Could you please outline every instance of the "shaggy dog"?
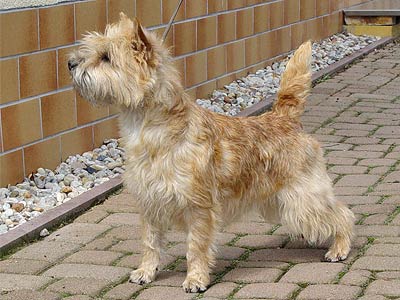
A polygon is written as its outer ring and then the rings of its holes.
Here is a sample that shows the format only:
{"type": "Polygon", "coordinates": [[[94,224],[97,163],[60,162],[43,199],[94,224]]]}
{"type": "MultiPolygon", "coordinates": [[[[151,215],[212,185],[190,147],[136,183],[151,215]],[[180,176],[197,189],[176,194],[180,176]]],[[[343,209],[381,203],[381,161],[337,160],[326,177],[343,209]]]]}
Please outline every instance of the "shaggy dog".
{"type": "Polygon", "coordinates": [[[310,68],[311,46],[309,42],[302,45],[288,64],[282,79],[278,99],[270,112],[254,117],[241,118],[219,115],[198,106],[185,93],[170,54],[160,39],[143,28],[137,20],[130,20],[122,13],[119,22],[106,28],[105,34],[93,33],[86,36],[80,49],[72,54],[68,63],[74,85],[83,97],[96,104],[111,104],[120,107],[120,127],[127,158],[124,178],[125,184],[140,209],[143,222],[143,259],[139,268],[131,273],[130,281],[142,284],[154,281],[159,262],[163,236],[168,228],[172,226],[187,232],[187,275],[182,287],[188,292],[204,291],[210,283],[210,268],[215,262],[214,248],[216,233],[220,226],[255,208],[268,222],[281,222],[296,236],[303,236],[309,243],[318,243],[332,239],[332,244],[325,256],[327,260],[333,262],[345,259],[349,253],[352,234],[354,217],[351,211],[334,197],[331,182],[327,174],[321,148],[318,142],[303,131],[299,119],[304,109],[304,104],[310,89],[311,79],[310,68]]]}

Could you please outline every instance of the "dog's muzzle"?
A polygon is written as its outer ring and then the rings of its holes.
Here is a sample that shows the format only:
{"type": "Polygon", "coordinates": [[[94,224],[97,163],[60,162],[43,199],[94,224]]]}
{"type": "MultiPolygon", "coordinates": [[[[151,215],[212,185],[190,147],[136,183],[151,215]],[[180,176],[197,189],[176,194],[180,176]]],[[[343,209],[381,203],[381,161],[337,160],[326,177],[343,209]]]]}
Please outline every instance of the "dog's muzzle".
{"type": "Polygon", "coordinates": [[[71,71],[74,69],[78,66],[78,62],[72,59],[71,58],[68,62],[68,69],[71,71]]]}

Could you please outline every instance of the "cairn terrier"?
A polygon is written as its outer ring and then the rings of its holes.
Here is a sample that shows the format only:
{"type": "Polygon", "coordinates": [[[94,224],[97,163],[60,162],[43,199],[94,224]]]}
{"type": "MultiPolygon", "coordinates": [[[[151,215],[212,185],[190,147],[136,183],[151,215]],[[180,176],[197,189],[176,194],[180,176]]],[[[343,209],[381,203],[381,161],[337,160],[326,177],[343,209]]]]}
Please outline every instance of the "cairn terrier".
{"type": "Polygon", "coordinates": [[[303,131],[299,119],[302,114],[311,83],[311,43],[307,42],[299,48],[289,62],[282,78],[278,98],[271,111],[258,116],[244,118],[223,116],[201,108],[186,95],[169,51],[155,34],[144,29],[136,19],[131,20],[122,13],[118,23],[107,26],[105,34],[91,33],[84,38],[80,49],[71,54],[68,65],[75,87],[83,97],[96,104],[111,104],[120,107],[120,127],[127,158],[124,182],[141,212],[143,227],[143,258],[139,268],[131,273],[130,281],[141,284],[153,282],[160,260],[160,254],[164,234],[170,226],[183,230],[187,233],[187,275],[183,285],[184,291],[193,292],[205,291],[210,282],[210,268],[215,262],[214,250],[216,233],[221,226],[254,208],[269,222],[279,222],[287,226],[294,236],[303,236],[309,243],[320,243],[329,239],[333,243],[325,256],[326,260],[334,262],[344,260],[350,252],[354,215],[347,207],[335,199],[330,179],[327,174],[321,148],[318,142],[303,131]]]}

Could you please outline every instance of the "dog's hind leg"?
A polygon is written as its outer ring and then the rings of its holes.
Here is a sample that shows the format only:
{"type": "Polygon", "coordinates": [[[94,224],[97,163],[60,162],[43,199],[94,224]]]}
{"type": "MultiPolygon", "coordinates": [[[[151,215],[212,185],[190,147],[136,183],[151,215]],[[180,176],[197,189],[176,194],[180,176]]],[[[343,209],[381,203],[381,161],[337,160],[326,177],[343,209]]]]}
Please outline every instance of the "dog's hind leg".
{"type": "Polygon", "coordinates": [[[205,208],[194,208],[188,215],[188,232],[187,241],[188,245],[187,254],[187,266],[188,264],[187,276],[183,284],[183,287],[186,292],[198,292],[205,291],[210,282],[210,266],[214,265],[215,259],[213,248],[214,238],[215,240],[216,222],[214,213],[211,209],[205,208]]]}
{"type": "Polygon", "coordinates": [[[335,262],[346,258],[350,250],[351,239],[353,234],[353,229],[354,215],[345,205],[334,199],[331,185],[327,176],[320,176],[314,184],[310,183],[314,180],[309,178],[293,184],[281,190],[277,195],[278,202],[280,206],[280,214],[282,223],[288,226],[289,230],[296,236],[303,236],[310,244],[319,244],[329,239],[333,238],[334,242],[325,256],[327,261],[335,262]]]}
{"type": "Polygon", "coordinates": [[[144,284],[152,282],[154,280],[156,273],[160,260],[160,254],[162,245],[163,231],[153,226],[144,220],[142,220],[143,232],[143,238],[142,236],[144,247],[142,261],[140,265],[137,270],[131,272],[129,282],[144,284]]]}

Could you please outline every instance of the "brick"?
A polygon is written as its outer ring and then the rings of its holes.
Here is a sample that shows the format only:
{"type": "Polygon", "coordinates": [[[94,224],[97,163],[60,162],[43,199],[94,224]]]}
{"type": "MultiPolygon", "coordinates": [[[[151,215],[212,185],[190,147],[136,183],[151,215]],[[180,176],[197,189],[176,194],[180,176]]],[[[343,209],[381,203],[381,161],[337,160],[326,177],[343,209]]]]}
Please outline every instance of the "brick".
{"type": "Polygon", "coordinates": [[[65,242],[53,242],[41,241],[28,246],[17,252],[11,256],[11,258],[20,259],[25,259],[38,260],[50,262],[54,262],[67,255],[68,254],[73,252],[81,246],[77,244],[65,242]]]}
{"type": "Polygon", "coordinates": [[[0,273],[6,273],[25,274],[29,274],[33,275],[38,273],[48,267],[50,264],[49,262],[36,260],[16,259],[8,259],[0,261],[0,273]]]}
{"type": "Polygon", "coordinates": [[[380,213],[384,213],[388,214],[392,212],[396,207],[395,205],[389,204],[367,204],[365,205],[358,205],[352,208],[352,211],[355,213],[371,214],[380,213]]]}
{"type": "Polygon", "coordinates": [[[375,256],[365,256],[360,258],[352,265],[352,269],[360,269],[376,271],[400,271],[400,257],[396,257],[382,256],[383,257],[375,256]]]}
{"type": "Polygon", "coordinates": [[[375,214],[370,216],[369,216],[366,218],[364,220],[362,224],[365,225],[383,225],[388,217],[388,214],[375,214]]]}
{"type": "Polygon", "coordinates": [[[140,285],[138,285],[127,282],[116,286],[106,293],[105,296],[106,299],[119,300],[125,300],[130,299],[132,295],[142,288],[140,285]]]}
{"type": "Polygon", "coordinates": [[[221,282],[223,283],[218,283],[211,286],[204,294],[207,297],[223,298],[227,298],[237,287],[238,285],[234,283],[230,282],[221,282]]]}
{"type": "Polygon", "coordinates": [[[101,221],[100,224],[121,225],[129,225],[133,226],[134,225],[140,225],[141,223],[139,214],[131,213],[113,213],[101,221]]]}
{"type": "Polygon", "coordinates": [[[157,274],[157,277],[155,283],[154,281],[154,285],[167,286],[173,286],[180,287],[185,279],[186,275],[186,273],[185,272],[181,272],[171,271],[165,270],[167,271],[162,271],[157,274]]]}
{"type": "Polygon", "coordinates": [[[141,239],[141,226],[131,226],[123,225],[112,229],[106,233],[105,237],[111,237],[118,240],[126,240],[131,239],[129,240],[136,239],[141,239]]]}
{"type": "Polygon", "coordinates": [[[65,277],[70,278],[89,278],[109,281],[110,282],[114,282],[119,280],[130,273],[131,269],[121,267],[109,266],[103,266],[83,264],[58,264],[50,269],[43,273],[43,276],[52,276],[56,278],[61,278],[65,277]]]}
{"type": "Polygon", "coordinates": [[[355,299],[356,295],[361,291],[361,288],[353,286],[337,285],[311,285],[307,287],[302,291],[301,291],[297,299],[302,300],[316,300],[325,299],[346,300],[350,300],[355,299]]]}
{"type": "Polygon", "coordinates": [[[350,271],[343,276],[340,281],[340,284],[361,286],[365,284],[369,279],[370,275],[371,277],[371,272],[370,272],[366,270],[356,270],[354,271],[350,271]]]}
{"type": "MultiPolygon", "coordinates": [[[[132,268],[137,268],[139,265],[142,259],[142,255],[140,254],[134,254],[122,258],[118,263],[117,266],[132,268]]],[[[161,258],[159,269],[162,269],[176,260],[176,258],[175,257],[162,253],[161,258]]]]}
{"type": "Polygon", "coordinates": [[[298,286],[294,284],[282,283],[256,283],[252,284],[249,284],[245,286],[237,292],[233,297],[241,299],[244,298],[257,298],[280,299],[288,299],[293,292],[298,289],[298,286]]]}
{"type": "Polygon", "coordinates": [[[385,280],[376,280],[369,285],[366,291],[366,294],[381,295],[383,295],[387,297],[400,297],[400,280],[393,280],[389,281],[385,280]]]}
{"type": "Polygon", "coordinates": [[[362,151],[357,151],[351,150],[349,151],[333,151],[328,154],[328,157],[334,157],[353,158],[358,158],[356,159],[363,158],[377,158],[381,157],[383,153],[382,152],[362,151]]]}
{"type": "Polygon", "coordinates": [[[277,268],[283,270],[287,269],[289,266],[289,264],[284,262],[274,261],[241,261],[243,262],[239,262],[237,266],[239,267],[248,268],[277,268]]]}
{"type": "Polygon", "coordinates": [[[46,291],[50,291],[55,292],[72,294],[74,295],[78,294],[82,294],[94,296],[99,293],[103,289],[109,285],[109,281],[105,280],[98,279],[94,280],[91,278],[64,278],[50,285],[46,289],[46,291]]]}
{"type": "Polygon", "coordinates": [[[368,226],[356,226],[356,234],[359,236],[377,236],[384,237],[382,236],[391,237],[396,237],[400,235],[400,227],[398,226],[378,225],[370,225],[368,226]]]}
{"type": "Polygon", "coordinates": [[[81,249],[86,250],[107,250],[112,247],[112,246],[120,241],[114,238],[110,237],[106,236],[108,237],[101,237],[96,239],[89,243],[83,248],[81,249]]]}
{"type": "Polygon", "coordinates": [[[275,248],[282,247],[285,243],[287,241],[288,237],[284,236],[280,236],[260,235],[250,235],[242,237],[234,244],[237,246],[243,247],[260,248],[275,248]]]}
{"type": "Polygon", "coordinates": [[[380,176],[376,175],[347,175],[343,177],[335,184],[338,186],[357,187],[361,187],[368,186],[372,185],[379,180],[380,176]]]}
{"type": "Polygon", "coordinates": [[[120,241],[118,242],[110,248],[111,251],[128,252],[137,253],[141,253],[141,251],[143,247],[142,242],[139,240],[127,240],[123,241],[120,241]]]}
{"type": "Polygon", "coordinates": [[[379,295],[366,295],[360,298],[357,298],[357,300],[387,300],[387,298],[379,295]]]}
{"type": "Polygon", "coordinates": [[[261,249],[263,250],[258,250],[249,255],[249,260],[264,261],[280,261],[297,263],[306,262],[320,262],[323,257],[325,253],[325,250],[315,249],[261,249]]]}
{"type": "Polygon", "coordinates": [[[368,168],[364,166],[347,166],[343,165],[345,166],[334,166],[329,169],[330,174],[331,173],[342,174],[362,174],[366,172],[368,168]]]}
{"type": "Polygon", "coordinates": [[[366,187],[346,187],[334,186],[334,194],[337,196],[345,196],[352,195],[356,196],[364,194],[369,189],[366,187]]]}
{"type": "Polygon", "coordinates": [[[369,248],[365,254],[365,255],[372,256],[396,256],[400,257],[400,244],[379,244],[377,245],[373,245],[369,248]]]}
{"type": "Polygon", "coordinates": [[[307,263],[296,265],[292,268],[281,278],[279,282],[298,283],[328,283],[332,282],[336,277],[340,271],[344,268],[344,264],[338,263],[339,264],[323,263],[307,263]]]}
{"type": "Polygon", "coordinates": [[[84,250],[75,253],[65,259],[64,260],[65,263],[83,263],[101,265],[109,265],[120,257],[122,256],[122,254],[114,252],[108,251],[96,251],[84,250]]]}
{"type": "Polygon", "coordinates": [[[108,216],[108,213],[104,211],[100,210],[92,210],[83,214],[74,220],[74,223],[97,223],[103,219],[108,216]]]}
{"type": "Polygon", "coordinates": [[[236,259],[240,256],[245,252],[245,249],[237,247],[225,246],[219,246],[216,255],[217,259],[221,259],[230,260],[236,259]]]}
{"type": "Polygon", "coordinates": [[[0,292],[5,291],[9,291],[21,289],[29,289],[34,290],[38,289],[47,284],[53,279],[49,277],[31,275],[9,274],[3,273],[0,277],[0,292]]]}
{"type": "Polygon", "coordinates": [[[85,295],[73,295],[75,296],[71,296],[64,298],[62,299],[64,300],[92,300],[93,298],[89,296],[85,295]]]}
{"type": "Polygon", "coordinates": [[[24,300],[31,299],[50,300],[61,300],[62,298],[63,297],[55,293],[45,291],[23,290],[16,290],[9,292],[0,294],[0,299],[3,300],[24,300]]]}
{"type": "Polygon", "coordinates": [[[376,202],[380,200],[380,197],[376,196],[372,196],[368,195],[364,196],[342,196],[344,195],[336,197],[341,201],[342,201],[347,204],[351,205],[370,204],[376,203],[376,202]]]}
{"type": "Polygon", "coordinates": [[[259,268],[237,268],[232,270],[225,275],[222,280],[225,281],[238,282],[251,283],[264,282],[268,282],[273,283],[281,274],[283,272],[277,269],[259,268]]]}
{"type": "Polygon", "coordinates": [[[400,271],[390,271],[386,272],[380,272],[376,274],[376,278],[379,279],[390,280],[395,279],[399,279],[400,277],[400,271]]]}
{"type": "Polygon", "coordinates": [[[85,244],[95,239],[99,235],[103,233],[111,227],[109,225],[101,224],[79,223],[73,223],[63,227],[50,235],[45,240],[52,241],[65,241],[69,243],[85,244]]]}
{"type": "Polygon", "coordinates": [[[185,293],[181,287],[151,287],[147,289],[140,293],[140,295],[135,299],[140,300],[163,300],[167,299],[182,300],[187,300],[192,299],[193,295],[189,293],[185,293]]]}

